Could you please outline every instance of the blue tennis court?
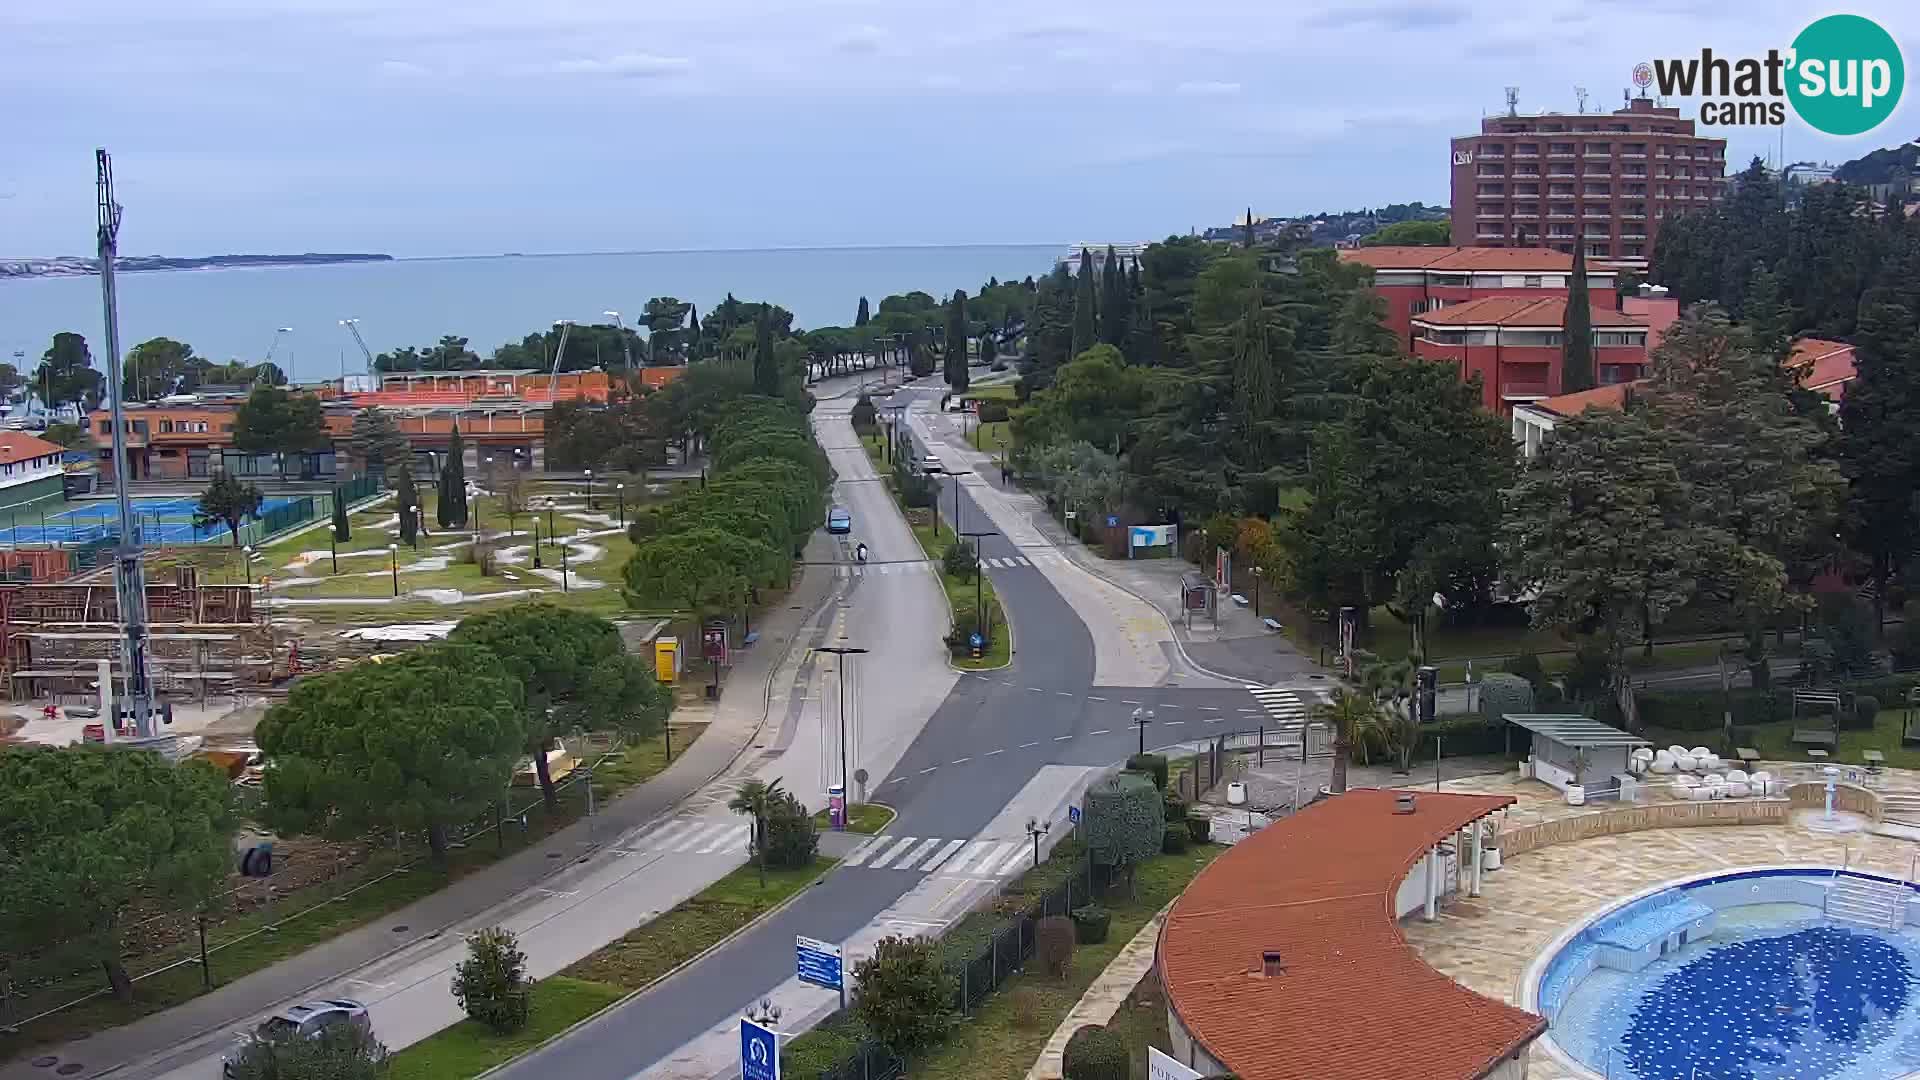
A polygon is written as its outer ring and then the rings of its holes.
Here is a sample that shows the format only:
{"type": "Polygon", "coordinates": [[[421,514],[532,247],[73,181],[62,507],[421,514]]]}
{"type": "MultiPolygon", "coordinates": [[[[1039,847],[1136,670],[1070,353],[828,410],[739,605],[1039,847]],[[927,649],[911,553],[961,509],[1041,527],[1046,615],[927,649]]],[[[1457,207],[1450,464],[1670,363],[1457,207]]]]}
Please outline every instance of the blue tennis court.
{"type": "MultiPolygon", "coordinates": [[[[10,513],[0,520],[0,545],[84,545],[118,535],[118,512],[115,500],[107,499],[71,505],[57,514],[10,513]]],[[[217,522],[201,529],[193,526],[193,516],[199,503],[196,498],[133,500],[132,507],[143,544],[190,544],[231,537],[225,525],[217,522]]],[[[285,517],[280,511],[305,503],[310,511],[314,500],[308,496],[272,496],[264,498],[258,518],[285,517]]]]}

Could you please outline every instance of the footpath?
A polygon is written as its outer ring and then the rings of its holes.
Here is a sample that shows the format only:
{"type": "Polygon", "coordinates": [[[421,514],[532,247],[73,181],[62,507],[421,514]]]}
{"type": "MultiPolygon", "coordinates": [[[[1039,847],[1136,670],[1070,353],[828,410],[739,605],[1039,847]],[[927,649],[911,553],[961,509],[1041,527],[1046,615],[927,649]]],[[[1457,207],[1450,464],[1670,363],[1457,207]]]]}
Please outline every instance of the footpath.
{"type": "MultiPolygon", "coordinates": [[[[757,644],[736,653],[726,691],[712,708],[706,731],[670,767],[601,807],[591,819],[583,819],[516,854],[473,873],[404,908],[175,1007],[66,1044],[36,1048],[0,1068],[0,1080],[45,1080],[55,1073],[70,1080],[86,1080],[169,1052],[222,1029],[240,1029],[250,1020],[417,945],[439,939],[454,927],[541,890],[542,883],[575,865],[590,849],[670,814],[729,769],[761,736],[775,698],[786,698],[786,690],[773,686],[777,672],[792,675],[794,667],[784,663],[794,641],[828,600],[835,582],[829,566],[802,568],[784,604],[756,620],[757,644]]],[[[810,539],[806,562],[830,563],[833,551],[821,534],[810,539]]],[[[628,928],[624,922],[617,930],[609,924],[609,940],[628,928]]]]}

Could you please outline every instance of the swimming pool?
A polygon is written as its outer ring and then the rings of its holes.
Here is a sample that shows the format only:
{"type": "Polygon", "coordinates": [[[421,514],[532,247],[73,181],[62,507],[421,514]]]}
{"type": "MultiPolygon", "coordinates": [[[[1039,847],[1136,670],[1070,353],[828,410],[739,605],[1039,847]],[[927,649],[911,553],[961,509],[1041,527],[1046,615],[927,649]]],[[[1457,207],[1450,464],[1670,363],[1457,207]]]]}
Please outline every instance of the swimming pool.
{"type": "MultiPolygon", "coordinates": [[[[57,513],[41,515],[37,510],[0,515],[0,545],[78,545],[116,534],[118,509],[113,499],[71,503],[57,513]]],[[[231,536],[223,523],[197,529],[191,521],[198,505],[198,498],[136,499],[131,503],[145,544],[187,544],[222,539],[231,536]]],[[[261,505],[260,517],[304,501],[312,501],[310,496],[268,496],[261,505]]]]}
{"type": "Polygon", "coordinates": [[[1878,1080],[1920,1074],[1920,888],[1891,878],[1829,868],[1794,867],[1730,871],[1674,883],[1628,899],[1559,938],[1535,963],[1527,975],[1523,1004],[1549,1018],[1548,1050],[1610,1080],[1878,1080]]]}

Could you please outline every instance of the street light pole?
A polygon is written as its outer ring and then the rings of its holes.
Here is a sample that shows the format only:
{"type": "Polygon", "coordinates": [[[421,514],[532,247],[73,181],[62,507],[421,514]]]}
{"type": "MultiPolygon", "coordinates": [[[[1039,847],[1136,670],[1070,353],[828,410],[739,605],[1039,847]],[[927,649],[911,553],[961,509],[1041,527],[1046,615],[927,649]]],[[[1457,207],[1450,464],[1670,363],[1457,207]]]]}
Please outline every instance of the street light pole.
{"type": "Polygon", "coordinates": [[[395,599],[399,596],[397,570],[397,543],[389,543],[390,557],[390,568],[392,579],[392,594],[395,599]]]}
{"type": "Polygon", "coordinates": [[[869,650],[857,647],[817,647],[814,651],[833,654],[840,658],[837,665],[839,688],[839,725],[840,729],[839,748],[840,766],[839,781],[842,787],[843,799],[850,798],[851,789],[849,772],[846,715],[846,698],[847,680],[845,674],[846,656],[864,654],[869,650]]]}
{"type": "Polygon", "coordinates": [[[1141,755],[1145,753],[1144,743],[1145,729],[1155,720],[1156,714],[1153,710],[1136,707],[1132,713],[1132,724],[1137,727],[1139,739],[1137,753],[1141,755]]]}
{"type": "Polygon", "coordinates": [[[620,335],[623,348],[623,354],[626,367],[630,373],[633,366],[630,340],[625,329],[620,312],[613,310],[607,310],[602,313],[612,318],[620,335]]]}
{"type": "Polygon", "coordinates": [[[983,575],[981,541],[985,537],[998,535],[996,531],[989,530],[960,534],[972,542],[974,548],[975,562],[974,567],[976,586],[976,634],[980,635],[984,643],[984,608],[982,579],[983,575]]]}
{"type": "Polygon", "coordinates": [[[242,547],[243,566],[246,576],[246,582],[249,586],[252,583],[250,562],[253,549],[251,545],[247,545],[242,547]]]}
{"type": "Polygon", "coordinates": [[[619,526],[624,529],[624,483],[616,483],[616,492],[619,510],[619,526]]]}
{"type": "MultiPolygon", "coordinates": [[[[957,539],[961,534],[961,509],[960,492],[961,486],[959,477],[972,474],[970,470],[962,471],[950,471],[946,473],[953,481],[954,508],[953,531],[957,539]]],[[[938,515],[936,512],[936,538],[938,534],[937,529],[938,515]]]]}
{"type": "Polygon", "coordinates": [[[587,505],[590,512],[594,510],[595,506],[593,498],[593,472],[590,468],[585,470],[587,493],[587,505]]]}

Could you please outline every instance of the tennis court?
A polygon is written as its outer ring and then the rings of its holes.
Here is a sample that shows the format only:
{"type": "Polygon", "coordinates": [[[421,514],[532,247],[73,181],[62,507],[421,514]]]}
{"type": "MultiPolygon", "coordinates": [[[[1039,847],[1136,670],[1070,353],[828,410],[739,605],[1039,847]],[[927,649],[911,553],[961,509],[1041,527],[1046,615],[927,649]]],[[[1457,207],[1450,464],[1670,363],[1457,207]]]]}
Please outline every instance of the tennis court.
{"type": "MultiPolygon", "coordinates": [[[[70,505],[58,514],[10,513],[0,520],[0,545],[85,545],[118,535],[117,504],[109,499],[70,505]]],[[[132,506],[142,544],[189,544],[231,538],[225,524],[217,522],[199,529],[192,522],[199,500],[191,498],[133,500],[132,506]]],[[[297,521],[313,516],[315,499],[309,496],[270,496],[263,501],[257,520],[297,521]]]]}

